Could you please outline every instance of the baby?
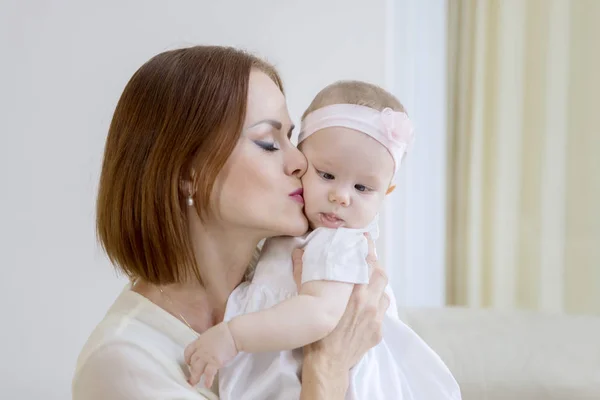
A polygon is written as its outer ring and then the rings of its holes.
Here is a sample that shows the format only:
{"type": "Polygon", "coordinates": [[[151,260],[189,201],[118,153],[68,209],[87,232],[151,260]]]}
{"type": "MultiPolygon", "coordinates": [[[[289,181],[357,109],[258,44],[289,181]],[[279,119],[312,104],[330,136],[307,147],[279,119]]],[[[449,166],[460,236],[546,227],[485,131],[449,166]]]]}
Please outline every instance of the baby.
{"type": "MultiPolygon", "coordinates": [[[[224,322],[208,330],[185,350],[191,373],[190,384],[197,384],[203,375],[205,385],[210,386],[218,369],[220,399],[298,399],[300,395],[301,350],[292,351],[323,338],[334,329],[344,312],[354,284],[368,284],[369,276],[367,261],[368,244],[365,234],[377,239],[377,216],[385,196],[393,190],[393,179],[413,138],[412,125],[401,103],[393,96],[381,88],[364,82],[342,81],[326,87],[314,99],[302,118],[299,147],[307,158],[308,168],[302,178],[305,212],[311,230],[302,237],[279,237],[266,240],[252,282],[245,282],[235,289],[228,300],[224,322]],[[297,248],[304,250],[300,291],[293,278],[291,252],[297,248]]],[[[411,329],[398,319],[393,293],[387,288],[392,303],[383,321],[383,341],[370,350],[354,368],[347,399],[460,399],[460,388],[442,361],[411,329]]]]}

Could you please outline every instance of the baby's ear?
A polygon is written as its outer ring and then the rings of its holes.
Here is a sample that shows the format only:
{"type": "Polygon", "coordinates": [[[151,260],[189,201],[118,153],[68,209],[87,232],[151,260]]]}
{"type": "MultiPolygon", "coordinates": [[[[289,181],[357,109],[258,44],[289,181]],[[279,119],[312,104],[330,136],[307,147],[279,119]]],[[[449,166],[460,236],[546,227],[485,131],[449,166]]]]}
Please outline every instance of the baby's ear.
{"type": "Polygon", "coordinates": [[[397,185],[391,184],[393,185],[390,185],[386,192],[386,196],[387,195],[391,193],[395,190],[396,186],[397,185]]]}

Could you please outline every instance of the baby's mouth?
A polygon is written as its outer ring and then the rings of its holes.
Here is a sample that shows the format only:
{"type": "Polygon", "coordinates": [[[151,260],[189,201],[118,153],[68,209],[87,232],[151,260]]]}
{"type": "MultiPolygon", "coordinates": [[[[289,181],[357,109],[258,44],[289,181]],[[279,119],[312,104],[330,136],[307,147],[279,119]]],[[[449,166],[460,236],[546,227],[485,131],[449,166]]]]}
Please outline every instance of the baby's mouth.
{"type": "Polygon", "coordinates": [[[338,217],[336,214],[332,213],[319,213],[319,218],[323,226],[330,228],[337,228],[341,227],[344,223],[344,220],[338,217]]]}

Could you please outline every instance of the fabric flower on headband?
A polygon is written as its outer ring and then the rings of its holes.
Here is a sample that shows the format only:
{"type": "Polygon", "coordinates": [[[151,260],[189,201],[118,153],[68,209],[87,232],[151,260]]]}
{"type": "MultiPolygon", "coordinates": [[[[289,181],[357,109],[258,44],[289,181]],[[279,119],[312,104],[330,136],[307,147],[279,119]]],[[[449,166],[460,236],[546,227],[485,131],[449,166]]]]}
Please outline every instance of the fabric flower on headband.
{"type": "Polygon", "coordinates": [[[408,148],[414,140],[414,129],[411,121],[406,113],[395,111],[388,107],[381,111],[381,120],[386,131],[388,138],[399,145],[403,144],[408,148]]]}

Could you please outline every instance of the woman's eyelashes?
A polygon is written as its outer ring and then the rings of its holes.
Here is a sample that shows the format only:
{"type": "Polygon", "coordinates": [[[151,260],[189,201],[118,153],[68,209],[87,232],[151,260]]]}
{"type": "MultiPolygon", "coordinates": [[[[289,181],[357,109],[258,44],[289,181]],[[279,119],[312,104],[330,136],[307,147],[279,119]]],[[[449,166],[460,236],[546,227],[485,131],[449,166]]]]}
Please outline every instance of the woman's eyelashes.
{"type": "Polygon", "coordinates": [[[259,140],[255,140],[254,143],[264,150],[269,152],[273,152],[279,150],[279,149],[278,145],[274,142],[263,141],[259,140]]]}

